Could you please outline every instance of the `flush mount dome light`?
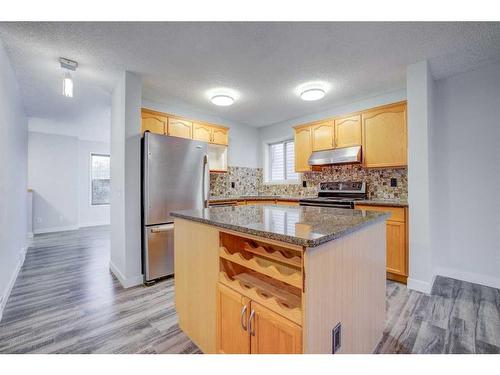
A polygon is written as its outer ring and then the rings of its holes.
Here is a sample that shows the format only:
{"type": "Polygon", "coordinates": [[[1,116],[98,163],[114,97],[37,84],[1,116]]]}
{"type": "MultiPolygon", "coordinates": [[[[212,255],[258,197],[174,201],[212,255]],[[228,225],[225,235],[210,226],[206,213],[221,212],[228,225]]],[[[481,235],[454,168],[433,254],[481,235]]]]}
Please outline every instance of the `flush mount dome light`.
{"type": "Polygon", "coordinates": [[[300,96],[302,100],[307,101],[313,101],[321,99],[325,96],[325,92],[323,89],[317,88],[313,88],[304,91],[300,93],[300,96]]]}
{"type": "Polygon", "coordinates": [[[216,95],[211,98],[211,102],[216,105],[219,106],[229,106],[233,104],[234,103],[234,99],[231,96],[227,95],[216,95]]]}

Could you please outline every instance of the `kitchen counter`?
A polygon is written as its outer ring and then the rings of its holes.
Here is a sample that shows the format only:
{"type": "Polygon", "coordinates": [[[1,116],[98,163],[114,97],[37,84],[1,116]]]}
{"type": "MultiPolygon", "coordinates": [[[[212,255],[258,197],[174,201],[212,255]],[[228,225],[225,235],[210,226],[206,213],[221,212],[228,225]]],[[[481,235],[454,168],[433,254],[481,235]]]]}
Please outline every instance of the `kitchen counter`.
{"type": "MultiPolygon", "coordinates": [[[[214,203],[218,203],[236,201],[265,201],[267,200],[272,201],[276,200],[281,201],[286,201],[297,202],[302,199],[316,198],[318,196],[306,196],[266,195],[243,195],[241,196],[215,196],[209,198],[209,202],[214,203]]],[[[356,201],[357,204],[369,205],[378,206],[401,207],[408,207],[408,204],[406,200],[390,199],[368,199],[364,200],[356,201]]]]}
{"type": "Polygon", "coordinates": [[[345,236],[373,223],[387,220],[388,213],[320,207],[299,206],[295,207],[284,207],[271,205],[214,207],[197,210],[174,211],[171,215],[177,218],[181,218],[260,237],[306,247],[316,247],[322,244],[345,236]]]}
{"type": "Polygon", "coordinates": [[[356,201],[355,204],[369,205],[374,206],[378,206],[399,207],[408,207],[408,204],[406,200],[381,199],[366,199],[368,200],[364,200],[356,201]]]}
{"type": "Polygon", "coordinates": [[[274,195],[242,195],[240,196],[219,196],[209,197],[209,202],[214,202],[237,201],[250,201],[255,200],[262,201],[267,200],[272,201],[276,200],[291,201],[297,202],[305,197],[296,196],[274,195]]]}

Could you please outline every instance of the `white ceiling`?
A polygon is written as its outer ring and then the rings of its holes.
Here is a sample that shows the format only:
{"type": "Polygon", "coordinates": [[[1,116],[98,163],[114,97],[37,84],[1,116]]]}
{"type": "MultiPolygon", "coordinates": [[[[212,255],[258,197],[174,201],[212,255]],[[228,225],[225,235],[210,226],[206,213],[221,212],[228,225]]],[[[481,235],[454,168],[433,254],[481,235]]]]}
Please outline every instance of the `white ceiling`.
{"type": "Polygon", "coordinates": [[[0,32],[17,74],[28,115],[63,120],[82,116],[92,108],[109,106],[111,91],[121,72],[126,69],[140,74],[143,78],[143,98],[157,102],[182,102],[197,109],[232,121],[255,126],[262,126],[324,110],[337,103],[404,88],[406,65],[425,59],[429,60],[434,77],[438,79],[500,60],[500,23],[257,23],[0,23],[0,32]],[[57,61],[60,56],[78,60],[79,67],[75,75],[75,98],[69,99],[60,95],[62,74],[57,61]],[[330,87],[327,96],[318,102],[303,102],[296,94],[296,86],[310,81],[325,81],[330,87]],[[216,107],[208,101],[208,90],[219,87],[235,89],[239,100],[231,107],[216,107]]]}

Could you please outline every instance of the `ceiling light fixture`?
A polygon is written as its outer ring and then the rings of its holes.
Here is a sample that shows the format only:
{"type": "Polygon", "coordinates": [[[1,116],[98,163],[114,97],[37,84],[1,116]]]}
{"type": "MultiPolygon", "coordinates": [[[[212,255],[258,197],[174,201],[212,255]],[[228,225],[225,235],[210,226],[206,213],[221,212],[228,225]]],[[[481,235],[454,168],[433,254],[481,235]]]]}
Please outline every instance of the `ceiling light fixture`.
{"type": "Polygon", "coordinates": [[[228,95],[216,95],[211,98],[211,102],[216,105],[219,106],[229,106],[233,104],[234,102],[234,98],[228,95]]]}
{"type": "Polygon", "coordinates": [[[325,92],[323,89],[317,88],[313,88],[304,91],[300,93],[300,96],[302,100],[307,101],[313,101],[321,99],[325,96],[325,92]]]}
{"type": "Polygon", "coordinates": [[[76,61],[74,61],[64,58],[61,57],[59,60],[61,68],[65,69],[64,75],[63,78],[63,87],[62,94],[67,97],[73,97],[73,81],[71,76],[70,71],[76,71],[78,64],[76,61]]]}

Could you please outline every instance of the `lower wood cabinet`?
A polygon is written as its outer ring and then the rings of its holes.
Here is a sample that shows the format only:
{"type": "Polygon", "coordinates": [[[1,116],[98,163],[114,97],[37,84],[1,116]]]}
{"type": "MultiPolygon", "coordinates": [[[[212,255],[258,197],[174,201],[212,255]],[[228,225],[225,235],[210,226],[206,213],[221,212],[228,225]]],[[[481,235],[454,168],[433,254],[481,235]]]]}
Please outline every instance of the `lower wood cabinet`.
{"type": "Polygon", "coordinates": [[[249,325],[248,329],[250,335],[251,353],[256,354],[298,354],[302,353],[302,331],[301,327],[281,316],[251,300],[251,310],[250,314],[253,318],[249,320],[249,325]]]}
{"type": "Polygon", "coordinates": [[[380,211],[392,213],[387,221],[386,228],[386,264],[387,278],[396,281],[406,283],[408,275],[408,245],[407,208],[403,207],[377,206],[361,205],[356,205],[356,209],[360,209],[370,211],[380,211]]]}
{"type": "Polygon", "coordinates": [[[302,331],[301,327],[267,308],[243,296],[239,293],[219,283],[218,287],[217,318],[217,352],[228,354],[302,354],[302,331]]]}
{"type": "Polygon", "coordinates": [[[250,307],[250,300],[239,293],[219,283],[218,289],[217,306],[217,352],[228,354],[250,354],[250,338],[247,327],[250,307]]]}

